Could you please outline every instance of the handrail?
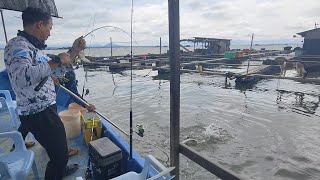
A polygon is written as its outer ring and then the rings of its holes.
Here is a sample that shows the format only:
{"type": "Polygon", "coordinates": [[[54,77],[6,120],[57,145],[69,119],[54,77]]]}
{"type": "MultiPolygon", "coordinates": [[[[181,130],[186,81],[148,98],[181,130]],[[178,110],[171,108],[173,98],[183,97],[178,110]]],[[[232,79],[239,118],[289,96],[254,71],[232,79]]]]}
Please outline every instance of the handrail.
{"type": "Polygon", "coordinates": [[[214,162],[209,160],[198,153],[196,151],[185,145],[180,143],[179,145],[180,153],[187,157],[196,163],[210,172],[216,176],[222,179],[235,180],[239,180],[244,179],[235,173],[229,170],[214,162]]]}

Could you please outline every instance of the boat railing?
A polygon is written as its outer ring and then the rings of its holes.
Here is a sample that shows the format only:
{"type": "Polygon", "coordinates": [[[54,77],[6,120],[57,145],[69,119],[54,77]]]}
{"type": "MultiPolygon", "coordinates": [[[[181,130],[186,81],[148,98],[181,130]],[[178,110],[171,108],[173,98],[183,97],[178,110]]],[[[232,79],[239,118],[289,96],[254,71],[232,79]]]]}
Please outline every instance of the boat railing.
{"type": "Polygon", "coordinates": [[[221,179],[236,180],[244,179],[240,177],[240,176],[233,172],[223,167],[217,163],[214,162],[209,160],[205,157],[201,155],[191,148],[184,144],[179,144],[179,152],[191,160],[210,172],[221,179]]]}

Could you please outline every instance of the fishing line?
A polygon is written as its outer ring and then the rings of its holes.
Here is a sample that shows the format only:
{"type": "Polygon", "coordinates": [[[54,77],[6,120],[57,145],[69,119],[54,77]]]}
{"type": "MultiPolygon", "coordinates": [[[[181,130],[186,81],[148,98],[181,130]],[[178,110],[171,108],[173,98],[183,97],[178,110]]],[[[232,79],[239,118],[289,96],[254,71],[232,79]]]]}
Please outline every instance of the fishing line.
{"type": "MultiPolygon", "coordinates": [[[[84,95],[85,89],[87,78],[87,73],[88,75],[87,70],[87,68],[83,69],[85,70],[85,77],[83,86],[82,90],[82,94],[81,96],[83,99],[84,95]]],[[[88,54],[90,55],[91,45],[93,36],[91,36],[89,50],[88,54]]],[[[94,28],[95,20],[95,15],[94,15],[93,19],[92,30],[94,28]]],[[[89,23],[88,27],[88,29],[90,25],[89,23]]],[[[91,19],[90,20],[91,22],[91,19]]]]}
{"type": "Polygon", "coordinates": [[[89,23],[86,29],[85,34],[87,34],[92,20],[92,16],[91,15],[89,23]]]}
{"type": "Polygon", "coordinates": [[[113,91],[112,96],[114,96],[116,88],[118,87],[116,84],[113,73],[111,73],[112,77],[112,80],[114,84],[114,88],[113,91]]]}
{"type": "Polygon", "coordinates": [[[88,33],[83,36],[83,38],[84,38],[96,31],[100,29],[104,29],[109,30],[106,28],[113,28],[121,31],[128,35],[129,37],[133,39],[133,41],[137,44],[138,44],[137,41],[132,38],[132,33],[131,34],[126,31],[121,28],[115,26],[107,25],[106,26],[102,26],[95,29],[94,29],[88,33]]]}
{"type": "Polygon", "coordinates": [[[112,80],[114,84],[115,87],[117,87],[117,86],[114,79],[113,73],[111,73],[112,75],[112,80]]]}
{"type": "MultiPolygon", "coordinates": [[[[158,67],[160,70],[161,66],[161,61],[162,57],[161,59],[162,55],[161,49],[162,43],[161,36],[160,38],[160,43],[159,48],[160,46],[160,52],[159,63],[159,67],[158,67]]],[[[151,70],[144,76],[142,77],[145,77],[149,75],[153,70],[153,68],[151,68],[151,70]]],[[[157,63],[156,61],[156,65],[157,67],[157,63]]],[[[161,78],[160,81],[161,83],[161,78]]]]}
{"type": "MultiPolygon", "coordinates": [[[[106,26],[102,26],[95,29],[94,29],[88,33],[83,36],[83,38],[84,38],[96,31],[102,29],[104,29],[108,31],[107,27],[108,28],[113,28],[117,30],[119,30],[123,32],[129,36],[131,40],[130,42],[131,52],[132,54],[132,45],[133,41],[136,45],[140,45],[139,44],[133,37],[133,32],[132,32],[129,34],[128,32],[121,28],[115,26],[107,25],[106,26]]],[[[152,71],[154,70],[152,70],[148,73],[146,73],[148,74],[144,76],[146,76],[152,71]]],[[[133,59],[133,57],[131,54],[131,59],[133,59]]],[[[133,13],[133,7],[132,9],[132,15],[133,13]]],[[[133,21],[133,19],[130,20],[133,21]]],[[[131,29],[133,28],[132,26],[131,29]]],[[[131,23],[133,23],[132,21],[131,23]]]]}
{"type": "Polygon", "coordinates": [[[133,139],[139,141],[140,141],[140,142],[148,144],[150,147],[154,147],[161,151],[167,158],[166,162],[165,160],[164,162],[165,162],[168,167],[169,165],[168,163],[170,160],[168,153],[167,153],[158,146],[155,144],[150,143],[146,141],[141,140],[136,138],[133,139]]]}
{"type": "MultiPolygon", "coordinates": [[[[90,53],[92,42],[93,36],[91,36],[90,41],[90,43],[88,55],[90,55],[90,53]]],[[[93,19],[92,30],[94,27],[95,21],[95,17],[97,16],[94,15],[93,19]]]]}
{"type": "MultiPolygon", "coordinates": [[[[132,52],[132,40],[136,45],[140,45],[139,44],[133,37],[133,33],[131,31],[130,35],[128,32],[121,28],[115,26],[107,25],[106,26],[102,26],[95,29],[94,29],[88,33],[83,36],[83,38],[84,38],[96,31],[102,29],[104,29],[108,31],[107,27],[108,28],[113,28],[117,30],[119,30],[123,32],[128,35],[131,39],[130,44],[131,50],[132,52]]],[[[144,76],[146,76],[152,71],[154,70],[152,70],[148,73],[146,73],[148,74],[144,76]]],[[[133,13],[133,8],[132,10],[132,15],[133,13]]],[[[130,20],[133,21],[133,19],[130,20]]],[[[133,57],[130,58],[133,59],[133,57]]],[[[132,21],[131,23],[133,23],[132,21]]],[[[132,30],[132,27],[131,28],[132,30]]]]}
{"type": "Polygon", "coordinates": [[[147,74],[142,77],[147,77],[153,70],[152,68],[147,74]]]}

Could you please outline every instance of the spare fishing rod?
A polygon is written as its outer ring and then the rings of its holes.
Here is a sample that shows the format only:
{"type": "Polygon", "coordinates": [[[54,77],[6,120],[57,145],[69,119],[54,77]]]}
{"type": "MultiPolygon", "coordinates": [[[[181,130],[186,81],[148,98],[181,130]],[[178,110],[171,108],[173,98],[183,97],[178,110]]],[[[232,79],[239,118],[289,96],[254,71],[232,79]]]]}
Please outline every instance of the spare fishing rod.
{"type": "Polygon", "coordinates": [[[132,97],[133,77],[132,71],[133,67],[133,58],[132,45],[133,37],[132,39],[133,31],[133,0],[131,0],[131,36],[130,34],[131,40],[131,46],[130,44],[131,55],[130,70],[131,68],[130,89],[130,148],[129,157],[130,161],[132,159],[133,139],[133,130],[132,128],[133,124],[133,120],[132,103],[132,97]]]}
{"type": "MultiPolygon", "coordinates": [[[[81,98],[77,95],[72,92],[63,86],[62,85],[58,85],[58,87],[63,89],[64,90],[69,94],[74,97],[74,98],[78,100],[82,103],[87,106],[90,106],[90,104],[81,98]]],[[[99,111],[95,110],[94,112],[98,114],[98,115],[102,117],[108,122],[124,134],[128,136],[129,136],[129,134],[116,125],[107,118],[102,114],[99,111]]]]}

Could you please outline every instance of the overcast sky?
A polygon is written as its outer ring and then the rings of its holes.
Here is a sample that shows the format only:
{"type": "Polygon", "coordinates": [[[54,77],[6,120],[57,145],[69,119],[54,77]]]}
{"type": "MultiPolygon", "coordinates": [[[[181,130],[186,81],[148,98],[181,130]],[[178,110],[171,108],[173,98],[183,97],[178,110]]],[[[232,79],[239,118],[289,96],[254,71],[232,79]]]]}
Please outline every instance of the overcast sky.
{"type": "MultiPolygon", "coordinates": [[[[180,27],[181,39],[197,36],[234,39],[231,43],[237,44],[250,42],[250,38],[249,34],[255,33],[255,42],[258,43],[295,43],[302,40],[301,38],[292,38],[295,33],[315,28],[315,22],[320,23],[320,0],[180,0],[180,27]]],[[[130,34],[130,24],[131,0],[55,0],[59,14],[63,19],[53,18],[54,24],[51,36],[47,42],[48,46],[65,45],[70,45],[74,39],[89,32],[94,28],[105,26],[114,26],[122,29],[130,34]]],[[[159,37],[162,37],[164,45],[168,43],[168,0],[134,0],[133,27],[133,36],[136,42],[134,45],[159,45],[159,37]]],[[[129,35],[115,28],[108,28],[96,31],[93,35],[86,38],[88,44],[106,44],[110,42],[110,36],[114,42],[122,43],[131,41],[129,35]]],[[[15,37],[17,29],[22,29],[21,13],[17,12],[13,12],[5,10],[4,13],[7,31],[9,38],[15,37]]],[[[0,47],[6,43],[3,34],[3,30],[1,27],[0,40],[0,47]]]]}

